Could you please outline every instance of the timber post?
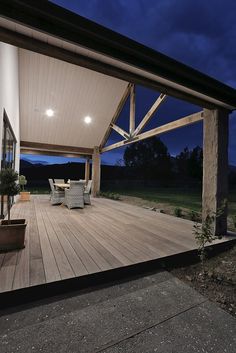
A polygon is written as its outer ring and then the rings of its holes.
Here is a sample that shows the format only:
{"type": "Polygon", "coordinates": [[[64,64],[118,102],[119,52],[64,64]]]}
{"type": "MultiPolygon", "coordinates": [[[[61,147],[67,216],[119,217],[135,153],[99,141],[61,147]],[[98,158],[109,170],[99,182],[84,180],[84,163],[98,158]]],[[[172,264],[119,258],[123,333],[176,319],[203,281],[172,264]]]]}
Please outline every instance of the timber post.
{"type": "Polygon", "coordinates": [[[95,146],[92,158],[92,196],[95,197],[99,196],[100,190],[100,183],[101,167],[100,154],[100,150],[98,146],[95,146]]]}
{"type": "Polygon", "coordinates": [[[203,145],[203,181],[202,204],[202,215],[204,220],[209,213],[216,212],[220,209],[222,209],[222,214],[217,217],[214,222],[214,231],[215,235],[223,235],[227,233],[227,201],[224,205],[224,201],[227,200],[228,194],[228,135],[229,111],[221,109],[213,109],[215,110],[204,109],[204,122],[203,145]]]}

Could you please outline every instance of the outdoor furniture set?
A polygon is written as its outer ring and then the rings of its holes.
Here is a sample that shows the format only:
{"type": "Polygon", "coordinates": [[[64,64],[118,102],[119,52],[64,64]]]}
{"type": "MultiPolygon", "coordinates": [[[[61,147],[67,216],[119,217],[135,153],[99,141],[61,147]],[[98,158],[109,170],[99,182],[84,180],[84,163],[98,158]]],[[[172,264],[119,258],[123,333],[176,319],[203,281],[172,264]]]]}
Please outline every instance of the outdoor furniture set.
{"type": "Polygon", "coordinates": [[[90,193],[92,184],[92,180],[89,180],[87,184],[85,180],[69,181],[66,184],[63,179],[53,179],[49,179],[49,182],[51,190],[51,195],[50,199],[52,205],[65,204],[69,209],[74,208],[84,208],[84,205],[91,204],[90,197],[90,193]]]}

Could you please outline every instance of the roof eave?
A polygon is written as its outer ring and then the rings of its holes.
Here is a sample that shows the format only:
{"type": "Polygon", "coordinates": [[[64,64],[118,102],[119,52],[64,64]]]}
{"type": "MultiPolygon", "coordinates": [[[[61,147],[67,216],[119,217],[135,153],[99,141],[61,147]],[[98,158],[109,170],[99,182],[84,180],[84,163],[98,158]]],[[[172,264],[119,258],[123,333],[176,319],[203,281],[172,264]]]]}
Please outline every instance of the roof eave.
{"type": "Polygon", "coordinates": [[[215,99],[235,109],[236,109],[236,90],[198,71],[130,39],[84,18],[47,1],[36,2],[29,0],[13,0],[10,2],[7,0],[1,0],[1,15],[5,17],[27,26],[60,38],[66,41],[82,46],[141,69],[158,76],[215,99]]]}

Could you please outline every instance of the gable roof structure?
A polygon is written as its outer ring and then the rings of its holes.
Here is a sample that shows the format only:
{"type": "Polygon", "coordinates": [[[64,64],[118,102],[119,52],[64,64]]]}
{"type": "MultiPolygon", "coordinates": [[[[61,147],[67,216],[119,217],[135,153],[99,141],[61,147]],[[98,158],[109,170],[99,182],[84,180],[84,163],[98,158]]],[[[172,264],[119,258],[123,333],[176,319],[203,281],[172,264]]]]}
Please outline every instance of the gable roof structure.
{"type": "Polygon", "coordinates": [[[231,111],[236,109],[236,90],[196,70],[117,33],[47,1],[36,2],[31,0],[1,0],[0,15],[0,41],[19,47],[20,74],[21,132],[23,141],[58,145],[79,146],[92,149],[96,145],[100,144],[112,120],[120,100],[125,94],[128,83],[139,84],[163,93],[209,109],[220,108],[226,109],[231,111]],[[54,104],[54,100],[58,110],[57,122],[49,122],[41,115],[47,104],[54,104]],[[82,117],[86,114],[94,116],[95,124],[86,130],[80,122],[82,117]],[[62,136],[60,142],[57,136],[62,136]]]}

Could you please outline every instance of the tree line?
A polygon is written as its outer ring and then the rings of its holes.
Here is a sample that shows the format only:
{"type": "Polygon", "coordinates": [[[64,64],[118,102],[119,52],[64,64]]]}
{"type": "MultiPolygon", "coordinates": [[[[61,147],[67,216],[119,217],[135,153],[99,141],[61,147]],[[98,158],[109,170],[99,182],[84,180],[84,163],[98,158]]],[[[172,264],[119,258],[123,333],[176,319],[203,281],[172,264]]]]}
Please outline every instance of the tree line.
{"type": "Polygon", "coordinates": [[[167,147],[160,138],[155,137],[134,143],[131,145],[127,146],[123,157],[125,166],[131,168],[135,169],[137,177],[141,179],[156,180],[164,181],[162,180],[169,180],[178,177],[183,180],[190,179],[201,181],[202,177],[203,151],[200,146],[190,149],[186,146],[176,157],[172,157],[169,152],[167,147]]]}
{"type": "MultiPolygon", "coordinates": [[[[107,182],[126,183],[130,187],[135,183],[143,182],[147,185],[159,185],[167,186],[174,185],[200,186],[202,181],[202,174],[203,152],[201,147],[197,146],[192,149],[185,147],[177,156],[171,156],[166,145],[158,137],[153,137],[146,140],[137,142],[127,146],[122,160],[115,165],[102,165],[101,172],[101,180],[105,185],[107,182]]],[[[36,186],[43,185],[48,186],[48,178],[79,179],[84,179],[84,163],[72,163],[48,165],[34,165],[21,159],[20,173],[26,176],[28,180],[28,186],[36,186]]],[[[230,186],[236,187],[236,167],[231,167],[229,171],[229,180],[230,186]]]]}

